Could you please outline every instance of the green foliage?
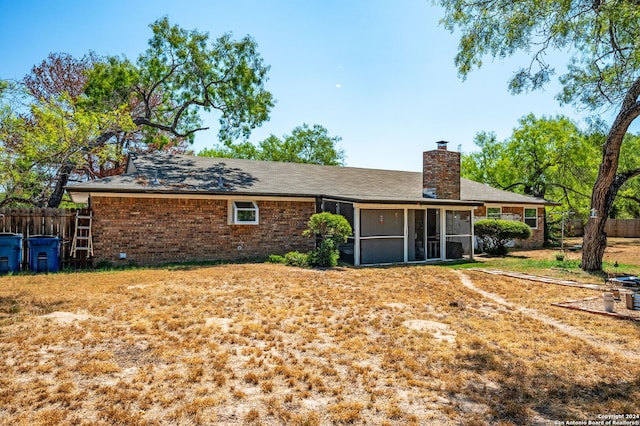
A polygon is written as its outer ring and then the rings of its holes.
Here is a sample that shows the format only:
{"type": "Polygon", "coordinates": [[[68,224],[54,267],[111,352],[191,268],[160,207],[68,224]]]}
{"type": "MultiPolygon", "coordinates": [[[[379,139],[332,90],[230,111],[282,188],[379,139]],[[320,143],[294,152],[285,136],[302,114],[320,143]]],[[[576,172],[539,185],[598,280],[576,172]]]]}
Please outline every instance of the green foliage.
{"type": "MultiPolygon", "coordinates": [[[[461,168],[462,176],[499,188],[515,192],[544,198],[562,204],[555,210],[575,212],[575,218],[586,220],[589,216],[592,188],[598,172],[600,151],[606,137],[597,127],[582,132],[574,122],[563,116],[536,118],[532,113],[519,120],[519,126],[515,128],[511,136],[502,142],[492,133],[481,132],[476,135],[475,142],[480,150],[462,157],[461,168]]],[[[625,218],[640,217],[640,182],[635,179],[627,181],[618,194],[612,209],[612,217],[625,218]]],[[[627,133],[620,157],[620,170],[631,170],[640,164],[640,136],[627,133]]]]}
{"type": "Polygon", "coordinates": [[[275,254],[272,254],[268,256],[267,262],[270,263],[279,264],[283,264],[285,263],[285,259],[284,256],[275,254]]]}
{"type": "Polygon", "coordinates": [[[309,254],[309,262],[311,266],[326,267],[331,267],[336,266],[339,255],[338,244],[346,242],[348,237],[352,235],[352,229],[349,223],[345,217],[340,215],[327,212],[323,212],[312,215],[308,223],[308,229],[304,231],[304,235],[311,236],[319,236],[322,240],[316,249],[309,254]]]}
{"type": "Polygon", "coordinates": [[[102,113],[79,108],[75,100],[65,93],[57,97],[48,99],[41,98],[37,103],[31,104],[29,114],[26,115],[17,110],[7,109],[0,119],[0,184],[7,196],[26,200],[36,205],[54,207],[50,202],[55,190],[59,187],[60,171],[68,164],[83,164],[88,155],[98,164],[116,156],[106,145],[92,145],[91,141],[97,139],[102,133],[118,129],[129,131],[135,129],[130,117],[124,107],[102,113]]]}
{"type": "MultiPolygon", "coordinates": [[[[619,191],[610,216],[621,219],[627,219],[640,218],[640,179],[628,179],[621,187],[619,191]]],[[[640,166],[640,134],[626,134],[624,140],[621,150],[619,169],[625,172],[632,171],[640,166]]]]}
{"type": "Polygon", "coordinates": [[[328,130],[322,126],[316,124],[311,127],[306,124],[295,128],[290,135],[284,135],[282,139],[271,135],[256,146],[249,142],[245,142],[220,145],[216,148],[203,149],[198,155],[211,157],[247,159],[328,165],[344,165],[344,152],[335,146],[342,138],[329,136],[328,130]]]}
{"type": "Polygon", "coordinates": [[[502,142],[497,140],[495,134],[487,133],[479,133],[474,141],[481,150],[467,155],[463,155],[461,166],[463,176],[495,187],[541,198],[560,203],[562,211],[573,211],[580,217],[587,218],[590,207],[590,192],[598,170],[598,151],[603,139],[599,132],[586,133],[580,130],[574,122],[563,116],[537,118],[531,114],[520,119],[511,136],[502,142]]]}
{"type": "Polygon", "coordinates": [[[132,97],[146,105],[153,101],[154,107],[151,114],[144,112],[138,116],[138,122],[162,130],[168,130],[180,136],[188,137],[200,129],[198,114],[200,109],[208,112],[216,110],[220,113],[219,139],[229,141],[239,137],[247,138],[253,129],[268,119],[268,114],[274,104],[272,96],[264,87],[269,67],[265,66],[257,50],[257,43],[249,35],[236,41],[228,33],[211,42],[207,33],[186,30],[171,24],[166,17],[156,21],[150,26],[153,32],[147,51],[140,55],[136,63],[139,86],[129,88],[132,97]]]}
{"type": "Polygon", "coordinates": [[[627,170],[619,169],[621,147],[626,143],[624,137],[631,125],[640,115],[640,45],[637,41],[640,30],[640,3],[633,1],[601,1],[583,0],[569,1],[539,0],[471,2],[464,0],[438,0],[434,3],[444,7],[445,15],[442,22],[447,29],[460,33],[460,41],[455,61],[459,73],[464,79],[472,69],[482,66],[483,57],[503,58],[522,52],[530,56],[509,82],[509,89],[513,94],[540,88],[548,82],[555,71],[545,59],[548,50],[562,52],[569,60],[566,73],[559,78],[562,88],[556,98],[563,104],[571,103],[595,111],[613,107],[618,110],[603,140],[597,176],[592,186],[590,207],[597,213],[585,230],[582,267],[589,272],[601,270],[606,242],[605,225],[618,193],[627,181],[640,175],[640,163],[627,170]]]}
{"type": "Polygon", "coordinates": [[[310,127],[306,124],[297,127],[293,130],[291,135],[284,135],[282,140],[272,135],[261,143],[260,145],[264,159],[270,159],[274,161],[295,162],[328,165],[344,165],[344,153],[336,148],[336,144],[342,139],[339,137],[330,137],[327,129],[322,126],[316,124],[310,127]]]}
{"type": "Polygon", "coordinates": [[[308,236],[317,235],[324,239],[332,239],[336,245],[340,243],[346,242],[348,237],[352,235],[352,227],[344,216],[327,212],[313,214],[308,223],[308,229],[303,233],[308,236]]]}
{"type": "Polygon", "coordinates": [[[289,266],[302,267],[308,267],[310,263],[309,260],[310,255],[296,251],[286,253],[284,256],[278,255],[270,255],[267,260],[269,263],[284,264],[289,266]]]}
{"type": "Polygon", "coordinates": [[[284,259],[286,264],[290,266],[305,267],[309,266],[309,254],[301,253],[296,251],[292,251],[285,254],[284,259]]]}
{"type": "Polygon", "coordinates": [[[259,160],[263,159],[261,153],[257,147],[250,142],[246,141],[244,142],[219,146],[216,148],[205,148],[198,153],[198,156],[218,158],[231,158],[244,159],[259,160]]]}
{"type": "Polygon", "coordinates": [[[352,235],[352,229],[346,218],[340,215],[327,212],[323,212],[312,215],[308,223],[308,229],[304,231],[304,235],[311,237],[320,237],[321,240],[316,249],[307,254],[296,252],[287,253],[284,257],[275,255],[269,256],[269,261],[275,263],[283,263],[293,266],[335,267],[337,264],[339,256],[338,244],[345,242],[348,237],[352,235]]]}
{"type": "Polygon", "coordinates": [[[555,70],[545,59],[546,50],[559,50],[569,53],[569,66],[566,74],[560,78],[564,89],[558,98],[563,102],[578,102],[591,108],[621,100],[631,84],[637,77],[637,71],[640,67],[640,54],[637,43],[639,5],[634,2],[595,2],[588,0],[566,2],[531,0],[514,2],[510,0],[499,0],[488,2],[468,2],[464,0],[439,0],[435,2],[445,8],[445,15],[442,22],[448,30],[461,33],[455,63],[461,76],[466,77],[473,69],[482,66],[484,57],[505,58],[521,51],[531,56],[531,60],[526,60],[527,66],[516,71],[508,86],[513,93],[540,88],[549,81],[555,70]]]}
{"type": "Polygon", "coordinates": [[[336,243],[331,239],[323,239],[316,249],[309,253],[308,261],[311,266],[318,267],[333,267],[337,266],[340,253],[336,247],[336,243]]]}
{"type": "Polygon", "coordinates": [[[530,238],[532,232],[529,226],[523,222],[494,219],[485,219],[475,222],[474,227],[474,233],[479,238],[481,249],[486,252],[493,255],[504,255],[508,252],[507,244],[514,239],[525,239],[530,238]]]}
{"type": "Polygon", "coordinates": [[[192,142],[196,132],[204,130],[200,118],[201,111],[218,113],[220,125],[218,134],[221,141],[229,142],[236,138],[248,138],[252,129],[266,121],[274,102],[270,93],[264,89],[268,70],[257,51],[257,44],[249,36],[237,41],[227,34],[211,42],[208,34],[183,29],[162,18],[151,25],[152,34],[148,49],[134,62],[122,57],[101,58],[91,54],[77,60],[67,54],[52,54],[38,66],[14,88],[7,82],[0,83],[0,158],[4,163],[0,172],[0,185],[7,197],[23,199],[32,204],[57,207],[62,200],[63,189],[69,180],[91,179],[121,173],[126,153],[161,149],[180,152],[186,149],[185,143],[192,142]]]}

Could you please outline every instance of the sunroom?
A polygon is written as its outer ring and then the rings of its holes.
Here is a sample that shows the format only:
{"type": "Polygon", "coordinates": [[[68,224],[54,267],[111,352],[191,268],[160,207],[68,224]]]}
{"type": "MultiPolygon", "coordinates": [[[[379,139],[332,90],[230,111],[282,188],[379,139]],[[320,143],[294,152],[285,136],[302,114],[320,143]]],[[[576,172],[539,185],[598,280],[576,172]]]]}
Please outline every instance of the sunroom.
{"type": "Polygon", "coordinates": [[[414,263],[473,258],[473,227],[474,209],[479,205],[474,203],[464,203],[448,205],[428,204],[400,204],[351,202],[323,200],[322,210],[344,215],[353,227],[353,235],[348,242],[340,247],[344,260],[355,265],[369,265],[403,263],[414,263]]]}

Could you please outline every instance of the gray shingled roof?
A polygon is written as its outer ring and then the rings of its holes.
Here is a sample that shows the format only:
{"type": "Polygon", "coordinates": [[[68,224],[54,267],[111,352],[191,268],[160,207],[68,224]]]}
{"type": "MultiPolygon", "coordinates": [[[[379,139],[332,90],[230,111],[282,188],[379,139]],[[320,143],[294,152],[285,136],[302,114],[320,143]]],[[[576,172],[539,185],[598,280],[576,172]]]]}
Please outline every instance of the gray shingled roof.
{"type": "MultiPolygon", "coordinates": [[[[82,183],[66,187],[74,199],[80,193],[97,192],[212,194],[228,194],[262,196],[317,196],[356,201],[370,202],[461,203],[457,200],[439,200],[422,198],[422,172],[412,172],[305,164],[191,156],[156,153],[132,156],[125,174],[82,183]]],[[[547,204],[545,200],[500,190],[462,178],[461,183],[461,198],[463,203],[480,202],[547,204]]]]}

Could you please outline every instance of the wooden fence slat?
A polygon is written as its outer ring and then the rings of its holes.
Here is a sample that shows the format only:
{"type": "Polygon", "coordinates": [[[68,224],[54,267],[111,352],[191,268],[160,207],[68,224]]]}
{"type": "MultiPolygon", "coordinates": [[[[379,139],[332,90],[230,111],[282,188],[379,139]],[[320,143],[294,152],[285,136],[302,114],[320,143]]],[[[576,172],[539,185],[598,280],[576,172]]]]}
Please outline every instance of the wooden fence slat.
{"type": "MultiPolygon", "coordinates": [[[[73,263],[77,263],[77,259],[70,259],[70,254],[71,240],[74,234],[76,209],[25,208],[6,208],[0,208],[0,226],[1,232],[7,233],[22,234],[23,238],[23,267],[28,261],[28,237],[35,235],[47,235],[59,237],[61,240],[61,251],[60,255],[63,265],[73,263]]],[[[80,263],[86,266],[88,259],[80,259],[85,261],[80,263]]]]}
{"type": "Polygon", "coordinates": [[[640,237],[640,219],[611,219],[607,221],[606,231],[608,236],[617,237],[624,237],[629,238],[640,237]]]}
{"type": "MultiPolygon", "coordinates": [[[[640,219],[608,219],[606,223],[605,230],[608,237],[639,238],[640,238],[640,219]]],[[[570,235],[575,236],[583,236],[584,231],[582,222],[578,220],[571,222],[570,235]]]]}

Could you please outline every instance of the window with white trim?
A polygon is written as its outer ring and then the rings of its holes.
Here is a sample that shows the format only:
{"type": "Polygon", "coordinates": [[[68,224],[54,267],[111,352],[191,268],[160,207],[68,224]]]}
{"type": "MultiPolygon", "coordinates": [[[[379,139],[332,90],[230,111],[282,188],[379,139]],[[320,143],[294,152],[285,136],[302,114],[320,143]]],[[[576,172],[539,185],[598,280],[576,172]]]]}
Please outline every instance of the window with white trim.
{"type": "Polygon", "coordinates": [[[524,211],[524,222],[532,228],[537,228],[538,226],[537,209],[535,208],[525,208],[524,211]]]}
{"type": "Polygon", "coordinates": [[[252,201],[232,201],[232,224],[259,224],[259,209],[256,203],[252,201]]]}
{"type": "Polygon", "coordinates": [[[501,219],[502,211],[501,207],[487,207],[486,212],[487,210],[487,218],[490,219],[501,219]]]}

